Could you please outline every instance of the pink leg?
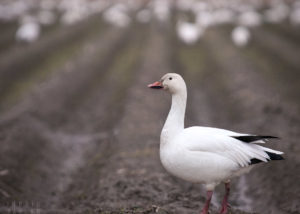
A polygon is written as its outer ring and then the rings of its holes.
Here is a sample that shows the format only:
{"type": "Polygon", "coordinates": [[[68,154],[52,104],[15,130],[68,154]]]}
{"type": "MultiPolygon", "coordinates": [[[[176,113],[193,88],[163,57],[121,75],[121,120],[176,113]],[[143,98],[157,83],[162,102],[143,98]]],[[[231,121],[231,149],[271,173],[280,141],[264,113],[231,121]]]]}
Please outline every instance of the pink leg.
{"type": "Polygon", "coordinates": [[[213,193],[213,191],[207,191],[207,196],[204,208],[202,210],[201,214],[208,214],[209,207],[210,203],[213,193]]]}
{"type": "Polygon", "coordinates": [[[225,184],[225,192],[226,190],[225,195],[222,203],[222,207],[220,213],[222,214],[226,214],[228,210],[229,205],[228,203],[228,199],[230,191],[230,182],[226,183],[225,184]]]}

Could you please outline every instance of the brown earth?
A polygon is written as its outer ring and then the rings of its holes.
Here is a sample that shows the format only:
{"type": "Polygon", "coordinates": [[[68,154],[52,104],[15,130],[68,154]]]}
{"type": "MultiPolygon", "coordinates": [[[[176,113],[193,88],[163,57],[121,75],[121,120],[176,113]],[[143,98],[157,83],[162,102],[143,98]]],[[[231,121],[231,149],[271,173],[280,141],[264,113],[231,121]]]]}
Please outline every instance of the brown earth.
{"type": "MultiPolygon", "coordinates": [[[[280,31],[273,26],[255,29],[250,47],[242,49],[236,48],[230,40],[230,26],[212,29],[194,46],[183,45],[176,37],[172,26],[153,23],[146,25],[134,24],[126,29],[115,29],[94,18],[71,27],[54,29],[32,45],[6,45],[1,49],[0,72],[1,81],[0,108],[0,213],[175,213],[186,214],[199,212],[205,200],[205,194],[200,185],[186,183],[166,173],[159,162],[159,136],[170,105],[170,98],[166,92],[149,90],[146,86],[168,72],[177,72],[183,75],[188,85],[188,102],[186,125],[213,126],[243,132],[280,136],[281,140],[268,143],[271,147],[285,152],[285,161],[262,164],[247,175],[233,181],[233,189],[230,201],[232,205],[231,214],[254,213],[300,213],[299,197],[300,199],[299,175],[300,161],[298,140],[300,136],[299,63],[295,55],[300,51],[299,42],[292,35],[299,32],[292,29],[280,31]]],[[[223,192],[223,186],[216,189],[212,203],[211,213],[217,213],[223,192]]]]}

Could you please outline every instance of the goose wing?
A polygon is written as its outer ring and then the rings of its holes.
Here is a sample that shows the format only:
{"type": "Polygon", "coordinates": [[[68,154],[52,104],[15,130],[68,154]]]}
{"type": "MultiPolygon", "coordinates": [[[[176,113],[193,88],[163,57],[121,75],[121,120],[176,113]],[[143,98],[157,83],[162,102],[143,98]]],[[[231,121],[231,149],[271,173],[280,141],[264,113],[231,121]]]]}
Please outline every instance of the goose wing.
{"type": "Polygon", "coordinates": [[[266,162],[273,159],[275,160],[279,160],[281,156],[282,152],[274,150],[255,144],[256,143],[264,143],[264,138],[254,137],[251,135],[238,133],[223,129],[212,128],[206,127],[192,127],[186,129],[179,135],[178,140],[182,141],[185,145],[188,150],[193,151],[197,151],[213,153],[221,156],[226,157],[237,163],[241,167],[245,167],[251,164],[262,162],[266,162]]]}

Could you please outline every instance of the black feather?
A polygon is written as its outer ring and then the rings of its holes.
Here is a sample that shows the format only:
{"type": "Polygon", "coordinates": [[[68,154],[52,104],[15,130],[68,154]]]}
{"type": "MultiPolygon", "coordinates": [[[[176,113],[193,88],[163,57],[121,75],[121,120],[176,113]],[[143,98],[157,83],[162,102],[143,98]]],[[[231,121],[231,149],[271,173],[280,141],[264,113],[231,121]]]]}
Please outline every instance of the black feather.
{"type": "MultiPolygon", "coordinates": [[[[268,155],[269,157],[268,161],[275,160],[284,160],[284,158],[280,155],[273,153],[265,151],[268,155]]],[[[251,160],[250,165],[255,164],[262,162],[264,162],[260,160],[255,158],[253,158],[250,160],[250,162],[251,160]]]]}
{"type": "Polygon", "coordinates": [[[269,139],[273,138],[274,139],[278,138],[279,137],[271,136],[265,136],[251,135],[248,135],[244,136],[230,136],[232,137],[239,140],[244,142],[246,143],[250,143],[254,141],[269,139]]]}
{"type": "Polygon", "coordinates": [[[269,152],[266,152],[270,158],[270,160],[284,160],[284,159],[281,155],[269,152]]]}
{"type": "Polygon", "coordinates": [[[261,160],[254,158],[253,158],[249,161],[251,161],[249,165],[257,164],[258,163],[263,162],[261,160]]]}

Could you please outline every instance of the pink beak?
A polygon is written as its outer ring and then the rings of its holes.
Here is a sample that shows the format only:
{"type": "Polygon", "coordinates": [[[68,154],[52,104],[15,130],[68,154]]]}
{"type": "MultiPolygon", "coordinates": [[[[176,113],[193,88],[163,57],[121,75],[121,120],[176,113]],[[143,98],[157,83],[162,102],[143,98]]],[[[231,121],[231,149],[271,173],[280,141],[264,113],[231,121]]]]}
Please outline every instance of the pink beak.
{"type": "Polygon", "coordinates": [[[149,88],[158,89],[162,89],[163,87],[162,82],[158,81],[156,82],[155,82],[151,84],[148,85],[149,88]]]}

